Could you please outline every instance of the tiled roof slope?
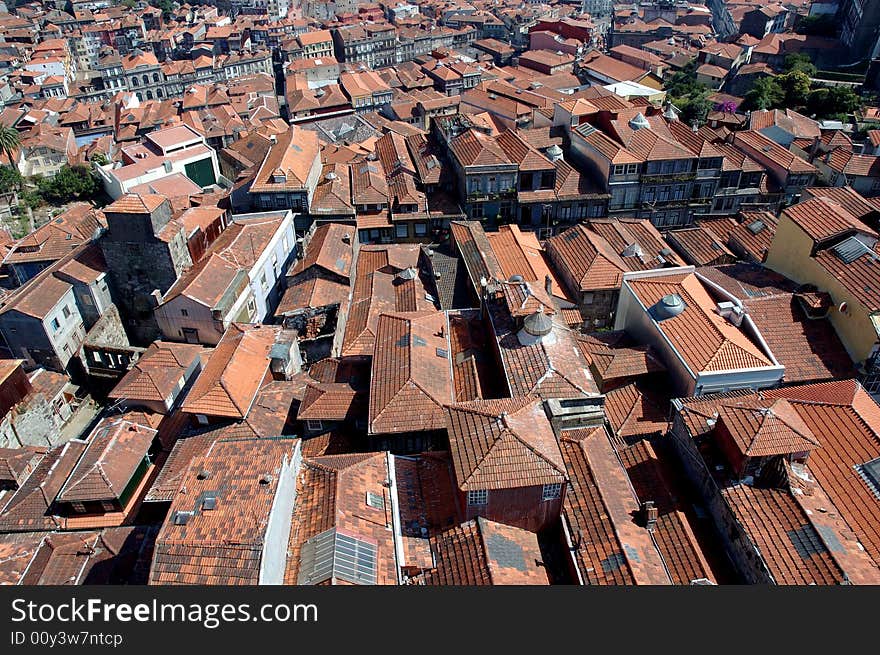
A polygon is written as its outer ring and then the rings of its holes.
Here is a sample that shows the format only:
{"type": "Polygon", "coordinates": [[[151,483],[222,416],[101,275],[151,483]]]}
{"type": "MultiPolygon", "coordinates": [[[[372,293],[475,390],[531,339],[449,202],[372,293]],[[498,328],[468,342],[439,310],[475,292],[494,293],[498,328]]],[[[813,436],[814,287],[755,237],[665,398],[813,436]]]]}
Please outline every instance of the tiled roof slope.
{"type": "Polygon", "coordinates": [[[536,534],[479,517],[450,529],[431,539],[431,549],[437,561],[436,568],[425,575],[425,584],[438,585],[549,585],[546,568],[539,564],[543,561],[536,534]]]}
{"type": "Polygon", "coordinates": [[[392,529],[391,501],[384,483],[389,478],[388,459],[385,453],[331,455],[304,459],[298,479],[297,501],[291,526],[285,584],[346,584],[331,571],[323,576],[317,569],[307,568],[303,558],[303,552],[308,542],[333,530],[337,539],[340,534],[372,545],[375,549],[375,584],[398,584],[397,563],[392,529]],[[369,494],[374,496],[372,505],[368,505],[369,494]]]}
{"type": "Polygon", "coordinates": [[[246,416],[268,370],[270,362],[268,355],[277,335],[277,329],[270,326],[234,324],[229,327],[189,392],[181,408],[187,413],[234,418],[242,418],[246,416]]]}
{"type": "Polygon", "coordinates": [[[541,401],[535,398],[523,397],[514,399],[474,401],[450,405],[446,411],[446,421],[457,484],[461,490],[514,488],[565,482],[568,477],[553,430],[544,412],[541,401]]]}
{"type": "Polygon", "coordinates": [[[712,310],[716,303],[693,273],[686,275],[672,275],[630,280],[628,283],[646,308],[654,306],[663,296],[677,294],[683,299],[686,306],[685,311],[658,323],[659,327],[694,372],[773,366],[771,360],[745,333],[712,310]]]}
{"type": "Polygon", "coordinates": [[[136,412],[113,420],[106,420],[99,424],[92,433],[85,451],[57,497],[60,502],[82,502],[120,499],[126,486],[139,466],[143,463],[157,432],[152,426],[139,424],[136,412]]]}
{"type": "Polygon", "coordinates": [[[282,462],[293,457],[298,443],[297,439],[281,438],[277,439],[235,439],[215,441],[203,455],[194,459],[182,479],[180,489],[172,501],[168,516],[157,538],[149,584],[254,585],[259,581],[264,543],[270,511],[276,496],[282,462]],[[215,492],[217,500],[213,509],[203,510],[201,500],[207,492],[215,492]],[[193,512],[186,524],[176,524],[174,518],[178,511],[193,512]]]}
{"type": "Polygon", "coordinates": [[[639,506],[626,474],[609,441],[604,428],[600,427],[564,431],[560,442],[561,450],[571,481],[563,506],[563,519],[567,524],[574,549],[573,556],[583,585],[599,585],[671,584],[671,580],[646,529],[633,523],[633,513],[639,512],[639,506]]]}
{"type": "Polygon", "coordinates": [[[151,343],[132,368],[128,371],[114,388],[109,397],[134,401],[164,401],[174,389],[180,379],[194,360],[199,357],[203,349],[201,345],[157,341],[151,343]]]}
{"type": "Polygon", "coordinates": [[[372,434],[391,433],[441,429],[445,426],[443,405],[452,400],[452,382],[450,378],[449,347],[446,330],[446,315],[440,312],[384,314],[379,317],[373,357],[369,404],[369,429],[372,434]]]}
{"type": "Polygon", "coordinates": [[[657,545],[674,583],[678,585],[687,585],[696,580],[704,579],[714,581],[714,576],[696,538],[682,500],[676,495],[668,474],[649,441],[643,440],[631,446],[619,450],[620,457],[640,501],[652,501],[658,513],[654,534],[657,545]]]}

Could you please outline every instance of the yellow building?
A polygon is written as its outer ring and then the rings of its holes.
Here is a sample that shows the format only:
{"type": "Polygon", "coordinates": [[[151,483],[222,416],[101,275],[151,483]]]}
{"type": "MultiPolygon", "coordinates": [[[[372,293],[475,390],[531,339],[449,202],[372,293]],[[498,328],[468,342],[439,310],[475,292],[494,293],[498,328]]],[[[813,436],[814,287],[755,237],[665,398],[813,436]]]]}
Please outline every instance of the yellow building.
{"type": "Polygon", "coordinates": [[[880,344],[880,251],[877,234],[836,202],[824,197],[816,197],[783,210],[765,265],[801,284],[813,284],[819,292],[830,294],[831,303],[829,318],[852,359],[860,365],[866,376],[864,385],[871,391],[880,391],[880,365],[877,355],[880,344]]]}

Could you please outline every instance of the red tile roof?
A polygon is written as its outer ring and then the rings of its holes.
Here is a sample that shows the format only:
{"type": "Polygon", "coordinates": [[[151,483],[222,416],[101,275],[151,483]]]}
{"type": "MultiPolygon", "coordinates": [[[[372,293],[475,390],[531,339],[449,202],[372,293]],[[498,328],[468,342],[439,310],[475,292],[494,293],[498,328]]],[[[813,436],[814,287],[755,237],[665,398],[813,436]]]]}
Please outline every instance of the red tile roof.
{"type": "Polygon", "coordinates": [[[60,526],[59,518],[50,513],[51,504],[74,468],[87,445],[85,441],[73,440],[49,450],[40,462],[12,496],[4,501],[0,511],[0,530],[9,532],[16,531],[53,530],[60,526]]]}
{"type": "Polygon", "coordinates": [[[124,500],[123,495],[137,470],[143,465],[157,432],[151,425],[141,425],[137,413],[102,420],[91,433],[85,451],[55,499],[62,502],[84,502],[124,500]]]}
{"type": "Polygon", "coordinates": [[[247,415],[268,370],[270,362],[268,355],[275,341],[279,328],[257,325],[231,324],[190,390],[181,408],[187,413],[234,418],[243,418],[247,415]]]}
{"type": "Polygon", "coordinates": [[[425,574],[423,583],[432,585],[549,585],[546,567],[540,565],[543,561],[536,534],[479,517],[443,532],[430,540],[430,545],[437,567],[425,574]]]}
{"type": "Polygon", "coordinates": [[[321,225],[317,227],[306,244],[304,257],[287,273],[292,276],[298,275],[313,266],[320,267],[330,273],[346,279],[350,276],[353,254],[353,245],[356,232],[352,226],[333,223],[321,225]]]}
{"type": "Polygon", "coordinates": [[[583,585],[604,585],[670,584],[660,553],[655,547],[647,530],[635,524],[632,517],[641,510],[629,480],[606,435],[604,427],[575,429],[562,432],[560,445],[565,464],[571,479],[563,505],[563,519],[567,525],[573,547],[573,558],[583,585]]]}
{"type": "Polygon", "coordinates": [[[284,462],[290,462],[298,445],[298,439],[281,438],[265,440],[216,440],[204,454],[194,459],[183,477],[180,490],[172,501],[168,516],[157,538],[149,584],[258,584],[269,516],[278,490],[280,472],[284,462]],[[215,492],[216,504],[212,510],[203,509],[201,499],[208,492],[215,492]],[[194,512],[185,524],[176,524],[174,519],[178,512],[194,512]]]}
{"type": "Polygon", "coordinates": [[[398,584],[398,564],[396,556],[392,526],[392,504],[385,482],[389,477],[388,459],[385,453],[367,453],[322,456],[304,459],[298,479],[296,505],[291,526],[285,584],[398,584]],[[357,540],[375,549],[374,578],[368,574],[354,582],[335,565],[326,570],[318,570],[314,549],[319,539],[331,541],[334,547],[340,537],[357,540]]]}
{"type": "Polygon", "coordinates": [[[653,391],[646,385],[641,385],[634,382],[614,389],[606,393],[604,405],[607,419],[617,443],[621,444],[629,442],[634,438],[665,433],[668,426],[668,401],[660,393],[653,391]]]}
{"type": "Polygon", "coordinates": [[[628,284],[645,308],[652,308],[663,296],[676,294],[683,299],[687,309],[677,315],[663,320],[656,324],[692,371],[696,374],[702,371],[715,371],[773,366],[772,362],[760,347],[751,341],[746,332],[734,326],[714,311],[716,303],[696,276],[692,273],[687,275],[668,275],[628,280],[628,284]]]}
{"type": "Polygon", "coordinates": [[[810,199],[786,208],[781,214],[793,222],[817,243],[839,236],[851,231],[861,231],[876,236],[876,233],[860,221],[841,205],[834,201],[824,197],[810,199]]]}
{"type": "Polygon", "coordinates": [[[756,548],[773,581],[777,584],[842,584],[845,576],[826,547],[813,545],[822,541],[808,518],[787,490],[763,489],[741,484],[721,490],[722,496],[733,512],[735,518],[756,548]]]}
{"type": "Polygon", "coordinates": [[[363,246],[359,249],[349,311],[342,340],[342,355],[373,355],[376,327],[380,313],[425,310],[433,308],[433,304],[425,298],[425,288],[420,274],[408,280],[398,274],[408,269],[417,271],[420,249],[419,245],[389,245],[363,246]]]}
{"type": "Polygon", "coordinates": [[[204,350],[200,345],[157,341],[151,343],[135,364],[123,377],[107,397],[132,401],[155,401],[164,402],[174,391],[179,381],[188,369],[204,350]]]}
{"type": "Polygon", "coordinates": [[[507,489],[565,482],[568,477],[553,430],[545,415],[541,401],[535,398],[522,397],[512,399],[475,401],[450,405],[446,412],[446,421],[457,484],[461,490],[490,489],[507,489]]]}
{"type": "Polygon", "coordinates": [[[694,227],[669,231],[666,235],[666,239],[682,256],[689,265],[704,266],[732,263],[736,261],[736,257],[727,247],[724,242],[709,226],[699,225],[694,227]]]}
{"type": "Polygon", "coordinates": [[[378,319],[372,365],[369,405],[369,430],[371,434],[391,433],[442,429],[444,425],[443,405],[451,401],[453,396],[450,375],[449,348],[445,314],[438,312],[382,314],[378,319]]]}
{"type": "Polygon", "coordinates": [[[643,440],[631,446],[620,449],[619,454],[638,498],[641,502],[652,501],[658,514],[653,533],[659,551],[674,583],[678,585],[686,585],[701,579],[716,581],[692,526],[692,519],[687,515],[688,508],[676,484],[682,484],[684,480],[675,480],[649,441],[643,440]]]}
{"type": "Polygon", "coordinates": [[[590,335],[578,335],[576,340],[577,346],[590,366],[594,376],[601,385],[605,385],[614,380],[633,378],[667,370],[665,366],[650,346],[640,345],[631,345],[625,332],[603,332],[590,335]]]}
{"type": "Polygon", "coordinates": [[[338,421],[362,417],[366,409],[369,386],[370,369],[368,363],[351,358],[328,358],[319,361],[311,366],[305,392],[297,414],[297,420],[317,420],[338,421]]]}

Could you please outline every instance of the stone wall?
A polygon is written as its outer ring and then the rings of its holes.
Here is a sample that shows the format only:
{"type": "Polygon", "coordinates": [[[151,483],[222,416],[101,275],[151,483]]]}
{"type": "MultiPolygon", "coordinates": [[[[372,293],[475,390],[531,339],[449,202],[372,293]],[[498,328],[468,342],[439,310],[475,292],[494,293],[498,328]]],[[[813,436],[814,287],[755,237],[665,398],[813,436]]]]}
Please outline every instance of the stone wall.
{"type": "Polygon", "coordinates": [[[138,344],[146,344],[159,337],[160,332],[152,313],[159,299],[177,280],[184,269],[192,265],[182,227],[168,242],[153,238],[143,241],[120,241],[113,239],[101,239],[101,246],[107,265],[116,300],[130,338],[138,344]]]}

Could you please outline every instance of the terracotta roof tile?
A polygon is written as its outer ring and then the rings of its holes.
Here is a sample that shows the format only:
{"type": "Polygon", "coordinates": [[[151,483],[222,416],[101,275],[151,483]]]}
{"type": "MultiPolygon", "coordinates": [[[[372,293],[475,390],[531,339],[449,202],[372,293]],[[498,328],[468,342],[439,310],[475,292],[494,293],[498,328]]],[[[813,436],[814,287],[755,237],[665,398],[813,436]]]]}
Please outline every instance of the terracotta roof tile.
{"type": "Polygon", "coordinates": [[[117,419],[105,419],[97,425],[91,434],[84,453],[56,498],[62,502],[91,502],[118,499],[123,501],[123,495],[134,474],[143,464],[157,432],[152,426],[139,424],[136,414],[127,414],[117,419]]]}
{"type": "Polygon", "coordinates": [[[851,231],[862,231],[869,234],[876,234],[840,205],[834,201],[824,197],[810,199],[786,208],[782,213],[799,227],[816,242],[824,241],[841,235],[851,231]]]}
{"type": "Polygon", "coordinates": [[[639,505],[625,471],[616,456],[603,427],[563,431],[560,446],[571,480],[563,506],[563,519],[567,523],[574,549],[573,556],[583,585],[600,585],[670,584],[670,579],[664,570],[662,561],[646,529],[633,523],[632,514],[639,512],[639,505]]]}
{"type": "Polygon", "coordinates": [[[692,273],[685,276],[661,276],[631,280],[627,282],[646,309],[654,306],[664,295],[678,294],[683,300],[687,309],[678,315],[663,320],[656,324],[694,372],[773,366],[771,360],[744,332],[713,311],[716,303],[696,276],[692,273]]]}
{"type": "Polygon", "coordinates": [[[309,381],[297,415],[298,420],[317,420],[338,421],[363,417],[366,410],[370,375],[369,365],[361,360],[333,358],[328,358],[313,364],[309,371],[309,381]]]}
{"type": "Polygon", "coordinates": [[[9,531],[53,530],[60,526],[59,518],[50,514],[50,507],[88,444],[84,441],[74,440],[49,450],[33,471],[10,498],[4,498],[4,503],[0,511],[0,530],[9,531]]]}
{"type": "Polygon", "coordinates": [[[446,412],[446,419],[457,484],[461,490],[490,489],[506,489],[565,482],[567,478],[565,466],[552,428],[544,413],[540,400],[528,397],[503,400],[475,401],[450,405],[446,412]]]}
{"type": "Polygon", "coordinates": [[[696,580],[705,579],[714,582],[714,576],[693,530],[684,501],[679,495],[667,468],[660,459],[649,441],[643,440],[618,452],[640,502],[652,501],[658,514],[653,534],[660,552],[674,583],[678,585],[687,585],[696,580]]]}
{"type": "Polygon", "coordinates": [[[245,418],[268,370],[270,361],[268,355],[275,341],[278,329],[271,326],[232,324],[215,349],[187,396],[181,408],[187,413],[236,418],[245,418]]]}
{"type": "Polygon", "coordinates": [[[757,549],[762,560],[776,584],[839,584],[843,582],[844,576],[807,517],[788,491],[773,489],[762,489],[742,484],[721,490],[724,499],[733,512],[735,517],[757,549]]]}
{"type": "Polygon", "coordinates": [[[536,534],[525,530],[487,520],[480,517],[446,531],[430,540],[431,550],[436,561],[436,568],[425,575],[425,583],[433,585],[548,585],[547,569],[538,563],[543,561],[536,534]]]}
{"type": "Polygon", "coordinates": [[[116,385],[108,397],[116,399],[125,399],[129,401],[155,401],[164,402],[174,391],[178,382],[195,360],[199,358],[203,350],[203,346],[192,344],[183,344],[158,341],[152,343],[133,366],[116,385]]]}
{"type": "Polygon", "coordinates": [[[282,465],[291,461],[298,444],[298,439],[282,439],[250,440],[235,439],[215,441],[204,454],[194,459],[180,482],[186,493],[178,492],[172,501],[168,516],[157,538],[149,584],[257,584],[260,579],[263,550],[270,512],[276,497],[282,465]],[[203,508],[201,500],[206,493],[216,491],[216,503],[210,511],[203,508]],[[178,512],[194,512],[185,523],[178,524],[174,519],[178,512]]]}
{"type": "Polygon", "coordinates": [[[446,332],[446,318],[443,313],[433,312],[384,314],[378,319],[372,365],[369,405],[369,431],[374,434],[441,429],[444,425],[443,405],[452,400],[452,384],[450,378],[449,347],[446,332]]]}
{"type": "Polygon", "coordinates": [[[388,461],[385,453],[331,455],[304,459],[298,479],[297,500],[292,522],[288,549],[289,553],[285,579],[285,584],[398,584],[398,564],[396,559],[391,512],[391,500],[383,483],[389,478],[388,461]],[[316,566],[315,557],[308,555],[320,538],[335,545],[341,534],[344,538],[353,539],[375,548],[374,565],[369,573],[355,582],[333,565],[326,571],[316,566]]]}

